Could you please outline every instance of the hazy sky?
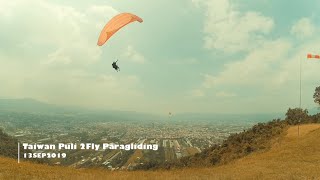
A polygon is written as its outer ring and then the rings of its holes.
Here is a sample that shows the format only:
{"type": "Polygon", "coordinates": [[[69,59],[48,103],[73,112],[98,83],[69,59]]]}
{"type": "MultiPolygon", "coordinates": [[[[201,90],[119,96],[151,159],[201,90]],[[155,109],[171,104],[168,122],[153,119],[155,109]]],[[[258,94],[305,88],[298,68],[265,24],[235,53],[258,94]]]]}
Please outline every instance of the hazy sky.
{"type": "Polygon", "coordinates": [[[303,1],[295,0],[265,0],[253,2],[249,0],[169,0],[155,1],[145,0],[133,1],[129,0],[113,1],[94,0],[90,1],[70,0],[0,0],[0,98],[32,98],[54,104],[83,106],[104,109],[131,110],[160,113],[175,112],[212,112],[233,113],[284,112],[290,107],[297,107],[299,103],[299,61],[302,60],[302,104],[304,108],[316,107],[312,97],[315,87],[320,85],[320,61],[306,60],[306,53],[320,53],[320,14],[320,1],[316,0],[303,1]],[[104,46],[100,47],[96,45],[100,31],[110,18],[120,12],[130,12],[138,15],[145,21],[141,24],[132,23],[120,31],[104,46]],[[111,68],[112,61],[119,59],[120,73],[111,68]]]}

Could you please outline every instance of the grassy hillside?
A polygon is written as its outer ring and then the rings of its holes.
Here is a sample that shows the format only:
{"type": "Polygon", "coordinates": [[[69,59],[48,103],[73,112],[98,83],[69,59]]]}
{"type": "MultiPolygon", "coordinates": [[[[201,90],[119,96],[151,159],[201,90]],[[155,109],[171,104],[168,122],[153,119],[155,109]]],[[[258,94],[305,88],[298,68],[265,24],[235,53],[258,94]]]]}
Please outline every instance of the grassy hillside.
{"type": "Polygon", "coordinates": [[[298,136],[298,126],[291,126],[281,138],[273,140],[271,147],[268,151],[253,153],[245,157],[224,165],[207,168],[188,168],[177,170],[171,170],[167,171],[163,170],[153,171],[122,171],[112,172],[96,169],[78,170],[70,168],[60,167],[53,167],[25,162],[18,164],[14,159],[4,158],[0,158],[0,179],[130,179],[218,179],[320,179],[320,173],[319,169],[320,163],[320,124],[309,124],[300,126],[300,136],[298,136]]]}
{"type": "Polygon", "coordinates": [[[221,145],[215,145],[193,156],[181,158],[178,162],[171,164],[167,164],[166,168],[179,166],[182,167],[187,166],[191,167],[208,166],[225,164],[236,159],[246,156],[254,152],[257,152],[263,150],[267,150],[271,147],[271,143],[270,139],[278,138],[282,135],[284,131],[288,126],[286,122],[279,119],[278,120],[274,120],[267,123],[259,123],[251,128],[243,132],[230,135],[221,145]]]}

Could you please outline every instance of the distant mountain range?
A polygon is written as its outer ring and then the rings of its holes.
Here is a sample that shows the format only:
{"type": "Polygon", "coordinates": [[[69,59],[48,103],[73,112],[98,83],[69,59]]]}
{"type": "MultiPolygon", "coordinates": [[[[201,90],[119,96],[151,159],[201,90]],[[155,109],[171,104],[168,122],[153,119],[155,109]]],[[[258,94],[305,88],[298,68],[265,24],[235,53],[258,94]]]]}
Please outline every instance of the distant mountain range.
{"type": "MultiPolygon", "coordinates": [[[[42,114],[61,114],[86,115],[99,117],[99,116],[103,117],[107,116],[112,117],[115,119],[124,120],[160,120],[181,121],[192,121],[196,120],[201,121],[213,121],[217,120],[222,121],[229,121],[233,120],[240,121],[245,121],[261,122],[268,121],[274,119],[281,118],[281,119],[285,118],[285,112],[279,113],[272,113],[240,114],[227,114],[205,113],[184,113],[174,114],[170,117],[167,115],[156,115],[152,114],[129,111],[100,110],[91,110],[79,107],[61,106],[49,104],[32,99],[0,99],[0,111],[7,111],[20,112],[42,114]]],[[[315,114],[320,112],[319,108],[314,108],[309,110],[309,114],[315,114]]]]}
{"type": "Polygon", "coordinates": [[[79,111],[79,109],[73,108],[67,108],[55,105],[45,103],[32,99],[0,99],[0,110],[12,111],[19,112],[39,113],[65,113],[79,111]]]}
{"type": "Polygon", "coordinates": [[[126,111],[102,110],[92,110],[80,107],[62,106],[57,105],[49,104],[39,101],[32,99],[0,99],[0,111],[21,112],[26,113],[39,114],[43,114],[50,115],[48,114],[61,115],[78,115],[99,118],[112,117],[112,119],[119,120],[134,120],[157,119],[162,118],[159,116],[145,113],[126,111]]]}

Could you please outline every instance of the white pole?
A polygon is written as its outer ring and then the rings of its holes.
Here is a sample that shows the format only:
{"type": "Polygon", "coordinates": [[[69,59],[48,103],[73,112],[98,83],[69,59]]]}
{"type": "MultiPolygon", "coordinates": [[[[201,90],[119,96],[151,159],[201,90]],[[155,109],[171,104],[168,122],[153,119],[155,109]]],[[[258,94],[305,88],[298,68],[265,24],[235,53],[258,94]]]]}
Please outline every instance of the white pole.
{"type": "Polygon", "coordinates": [[[302,80],[301,76],[302,72],[302,68],[301,65],[302,67],[301,63],[302,65],[301,61],[301,57],[300,60],[300,99],[299,106],[301,110],[301,88],[302,90],[301,86],[302,82],[301,84],[302,81],[301,78],[302,80]]]}
{"type": "MultiPolygon", "coordinates": [[[[299,107],[302,112],[301,105],[302,94],[301,90],[302,92],[302,86],[301,88],[302,84],[302,80],[301,76],[302,72],[302,66],[301,68],[302,64],[302,58],[298,58],[300,59],[300,92],[299,107]]],[[[299,118],[298,127],[298,137],[300,134],[300,125],[301,117],[299,118]]]]}
{"type": "Polygon", "coordinates": [[[20,163],[20,143],[18,141],[18,163],[20,163]]]}

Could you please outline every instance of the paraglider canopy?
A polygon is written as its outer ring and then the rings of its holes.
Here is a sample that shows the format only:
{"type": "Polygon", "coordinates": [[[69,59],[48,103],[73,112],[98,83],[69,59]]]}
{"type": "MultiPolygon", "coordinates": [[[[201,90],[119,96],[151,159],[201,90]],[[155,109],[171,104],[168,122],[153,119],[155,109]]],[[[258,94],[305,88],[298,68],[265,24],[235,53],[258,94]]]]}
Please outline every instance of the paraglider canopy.
{"type": "Polygon", "coordinates": [[[144,21],[139,17],[133,14],[129,13],[121,13],[112,18],[104,27],[101,32],[98,40],[97,45],[100,46],[104,45],[108,40],[111,37],[118,31],[122,28],[130,23],[137,21],[141,23],[144,21]]]}

